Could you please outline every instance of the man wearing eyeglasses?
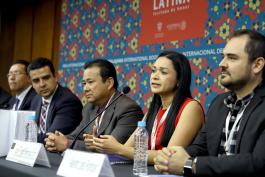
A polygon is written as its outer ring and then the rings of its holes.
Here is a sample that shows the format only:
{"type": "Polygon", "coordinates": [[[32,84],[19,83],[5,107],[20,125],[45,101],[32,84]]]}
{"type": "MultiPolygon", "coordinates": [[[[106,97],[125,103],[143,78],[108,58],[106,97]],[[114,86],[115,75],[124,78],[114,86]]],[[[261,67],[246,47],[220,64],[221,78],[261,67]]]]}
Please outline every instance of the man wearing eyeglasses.
{"type": "Polygon", "coordinates": [[[18,110],[30,110],[31,104],[31,102],[36,93],[32,86],[31,87],[31,82],[28,74],[27,73],[27,68],[29,64],[29,62],[24,60],[17,60],[11,66],[7,75],[9,87],[11,91],[15,96],[11,98],[9,105],[9,109],[18,110]]]}

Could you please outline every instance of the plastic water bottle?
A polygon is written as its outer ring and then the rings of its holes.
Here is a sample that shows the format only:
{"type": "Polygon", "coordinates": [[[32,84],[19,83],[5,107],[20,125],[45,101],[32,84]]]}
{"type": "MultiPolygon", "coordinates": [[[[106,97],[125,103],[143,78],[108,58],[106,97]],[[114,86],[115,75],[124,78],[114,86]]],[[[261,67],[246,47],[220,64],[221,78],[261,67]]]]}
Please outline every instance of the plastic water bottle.
{"type": "Polygon", "coordinates": [[[27,119],[26,121],[25,132],[25,141],[33,142],[37,142],[37,132],[38,128],[36,123],[35,121],[35,117],[34,115],[30,115],[27,119]]]}
{"type": "Polygon", "coordinates": [[[145,127],[146,127],[146,122],[144,121],[139,121],[138,124],[134,137],[134,156],[133,173],[134,175],[143,176],[147,176],[148,172],[147,164],[148,154],[148,137],[149,139],[148,133],[145,127]]]}

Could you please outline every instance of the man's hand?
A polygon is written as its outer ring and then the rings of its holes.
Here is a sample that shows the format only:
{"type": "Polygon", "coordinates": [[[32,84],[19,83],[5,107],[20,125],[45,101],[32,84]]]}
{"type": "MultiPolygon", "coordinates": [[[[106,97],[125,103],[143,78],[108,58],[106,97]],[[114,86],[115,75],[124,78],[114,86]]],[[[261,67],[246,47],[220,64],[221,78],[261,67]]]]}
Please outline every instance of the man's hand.
{"type": "Polygon", "coordinates": [[[50,132],[46,134],[47,136],[44,141],[45,141],[45,147],[48,151],[55,152],[62,152],[67,149],[68,145],[68,140],[61,132],[57,131],[54,132],[56,133],[52,133],[50,132]]]}
{"type": "Polygon", "coordinates": [[[100,135],[100,137],[98,138],[94,138],[94,146],[95,146],[97,151],[100,152],[106,153],[109,154],[114,154],[118,153],[120,149],[121,149],[123,145],[118,142],[112,135],[100,135]]]}
{"type": "Polygon", "coordinates": [[[88,134],[84,133],[83,136],[86,149],[94,151],[96,148],[94,145],[94,138],[97,138],[97,130],[95,126],[93,128],[93,134],[88,134]]]}
{"type": "Polygon", "coordinates": [[[190,156],[189,155],[183,147],[180,146],[174,147],[174,150],[171,148],[168,149],[172,150],[176,152],[169,158],[168,168],[168,172],[171,174],[183,175],[183,169],[185,164],[187,160],[190,156]]]}
{"type": "Polygon", "coordinates": [[[190,156],[187,153],[183,147],[179,146],[174,146],[176,147],[163,148],[161,152],[160,150],[158,155],[154,160],[155,164],[154,166],[156,170],[162,173],[167,173],[181,175],[183,174],[183,168],[187,160],[190,156]]]}
{"type": "Polygon", "coordinates": [[[154,166],[155,170],[161,173],[168,174],[168,167],[169,159],[172,154],[169,150],[170,149],[164,148],[163,149],[158,151],[158,155],[154,158],[154,166]]]}

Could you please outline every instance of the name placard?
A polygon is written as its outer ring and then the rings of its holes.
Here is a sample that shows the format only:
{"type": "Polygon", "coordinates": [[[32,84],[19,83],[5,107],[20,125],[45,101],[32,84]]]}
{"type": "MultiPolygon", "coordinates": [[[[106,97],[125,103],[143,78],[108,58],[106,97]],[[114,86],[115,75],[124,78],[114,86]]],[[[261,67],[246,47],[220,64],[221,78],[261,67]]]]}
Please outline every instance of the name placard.
{"type": "Polygon", "coordinates": [[[114,177],[114,174],[109,162],[109,161],[106,155],[97,153],[93,153],[67,149],[64,154],[63,160],[62,161],[57,172],[57,176],[58,175],[66,177],[73,177],[71,176],[80,177],[86,176],[93,177],[97,177],[101,176],[108,177],[114,177]]]}
{"type": "Polygon", "coordinates": [[[37,164],[49,167],[50,168],[51,166],[47,156],[46,151],[43,145],[44,144],[38,143],[30,142],[15,140],[14,141],[10,149],[6,158],[6,160],[12,161],[18,163],[29,166],[33,167],[35,163],[36,164],[37,164]]]}

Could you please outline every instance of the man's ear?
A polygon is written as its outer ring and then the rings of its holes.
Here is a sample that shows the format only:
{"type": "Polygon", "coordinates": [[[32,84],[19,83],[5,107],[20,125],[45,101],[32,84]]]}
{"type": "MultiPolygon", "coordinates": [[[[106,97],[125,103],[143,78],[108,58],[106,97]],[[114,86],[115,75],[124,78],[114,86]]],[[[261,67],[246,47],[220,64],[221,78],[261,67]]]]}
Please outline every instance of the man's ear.
{"type": "Polygon", "coordinates": [[[108,89],[111,90],[113,87],[114,89],[114,79],[111,77],[109,77],[106,81],[108,85],[108,89]]]}
{"type": "Polygon", "coordinates": [[[31,86],[32,82],[29,74],[27,74],[27,81],[31,86]]]}
{"type": "Polygon", "coordinates": [[[257,57],[253,63],[253,67],[252,67],[254,74],[258,74],[258,73],[262,72],[263,68],[264,70],[265,63],[265,59],[262,57],[258,57],[258,59],[257,57]]]}
{"type": "Polygon", "coordinates": [[[56,73],[55,71],[54,76],[57,83],[58,81],[58,77],[59,79],[58,75],[57,71],[56,73]]]}

